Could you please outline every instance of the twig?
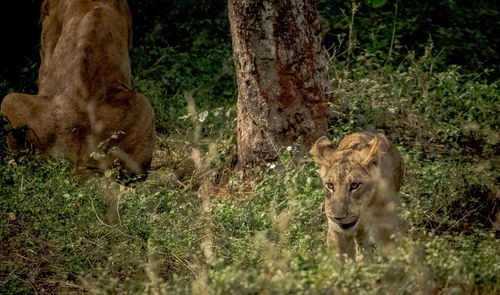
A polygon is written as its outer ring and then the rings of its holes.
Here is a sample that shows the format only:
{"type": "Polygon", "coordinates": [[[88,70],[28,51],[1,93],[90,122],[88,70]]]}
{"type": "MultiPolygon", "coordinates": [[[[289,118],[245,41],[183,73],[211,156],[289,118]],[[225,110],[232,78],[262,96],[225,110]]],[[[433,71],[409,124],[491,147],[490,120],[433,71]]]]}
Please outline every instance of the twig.
{"type": "Polygon", "coordinates": [[[36,286],[29,280],[21,280],[28,283],[33,290],[34,292],[34,294],[38,295],[38,293],[36,289],[36,286]]]}
{"type": "Polygon", "coordinates": [[[389,62],[392,54],[394,42],[395,41],[396,23],[397,19],[398,5],[399,0],[396,0],[395,7],[395,11],[393,21],[393,29],[392,34],[390,47],[387,60],[386,59],[386,63],[389,62]]]}
{"type": "Polygon", "coordinates": [[[98,215],[98,214],[95,209],[92,198],[90,198],[91,202],[91,206],[94,212],[96,217],[100,223],[101,223],[105,226],[112,229],[122,235],[132,239],[136,239],[137,237],[130,235],[122,231],[117,228],[103,222],[98,215]]]}
{"type": "Polygon", "coordinates": [[[122,226],[122,223],[119,209],[120,205],[121,194],[118,194],[117,198],[116,199],[116,210],[119,223],[120,226],[122,226]]]}
{"type": "Polygon", "coordinates": [[[176,182],[186,189],[188,188],[187,185],[186,185],[180,181],[178,180],[176,180],[176,182]]]}
{"type": "Polygon", "coordinates": [[[354,16],[358,9],[358,4],[354,1],[352,1],[351,18],[351,20],[349,26],[348,46],[347,57],[347,61],[346,66],[347,68],[350,62],[350,57],[352,54],[354,43],[353,29],[354,21],[354,16]]]}
{"type": "Polygon", "coordinates": [[[113,228],[113,227],[103,222],[98,215],[98,214],[95,209],[92,198],[90,198],[91,202],[91,206],[95,214],[95,215],[99,222],[106,226],[106,227],[113,228]]]}
{"type": "Polygon", "coordinates": [[[214,169],[209,169],[211,170],[208,170],[202,173],[201,174],[196,176],[195,178],[198,179],[204,178],[206,175],[214,171],[214,169]]]}
{"type": "Polygon", "coordinates": [[[91,290],[85,287],[74,284],[69,282],[63,281],[59,281],[59,283],[62,283],[70,287],[78,289],[84,291],[86,291],[91,290]]]}
{"type": "Polygon", "coordinates": [[[476,208],[474,209],[476,210],[471,210],[465,214],[464,214],[462,218],[456,221],[453,225],[449,227],[446,231],[448,231],[452,229],[458,225],[462,222],[468,217],[474,213],[476,213],[486,205],[484,204],[482,204],[476,208]]]}
{"type": "MultiPolygon", "coordinates": [[[[176,254],[172,252],[171,255],[180,262],[192,272],[196,279],[198,279],[198,276],[196,272],[193,268],[193,267],[189,265],[189,263],[185,261],[181,258],[176,255],[176,254]]],[[[165,254],[164,252],[163,254],[165,254]]]]}

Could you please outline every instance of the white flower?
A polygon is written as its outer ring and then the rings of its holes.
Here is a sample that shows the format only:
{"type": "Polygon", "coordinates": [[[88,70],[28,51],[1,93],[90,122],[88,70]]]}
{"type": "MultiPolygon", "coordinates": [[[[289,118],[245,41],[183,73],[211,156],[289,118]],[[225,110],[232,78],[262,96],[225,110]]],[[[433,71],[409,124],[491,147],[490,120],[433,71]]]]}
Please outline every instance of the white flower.
{"type": "Polygon", "coordinates": [[[208,115],[208,111],[205,111],[201,112],[198,116],[198,120],[203,123],[207,117],[208,115]]]}
{"type": "Polygon", "coordinates": [[[292,149],[292,146],[287,146],[286,150],[289,151],[293,150],[292,149]]]}
{"type": "Polygon", "coordinates": [[[276,165],[274,163],[270,165],[269,168],[272,169],[276,168],[276,165]]]}

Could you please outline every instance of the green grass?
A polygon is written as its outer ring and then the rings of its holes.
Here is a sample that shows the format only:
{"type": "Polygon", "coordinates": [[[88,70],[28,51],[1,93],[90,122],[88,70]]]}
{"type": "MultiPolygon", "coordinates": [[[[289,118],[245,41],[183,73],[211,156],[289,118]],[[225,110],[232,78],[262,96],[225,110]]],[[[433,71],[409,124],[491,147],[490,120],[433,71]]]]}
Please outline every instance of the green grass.
{"type": "Polygon", "coordinates": [[[168,47],[151,52],[140,46],[133,54],[136,87],[150,98],[156,112],[159,131],[152,172],[146,181],[132,185],[130,190],[121,192],[106,181],[78,179],[67,160],[42,161],[36,156],[25,155],[7,163],[12,157],[2,149],[0,173],[0,294],[52,293],[139,294],[414,294],[498,294],[500,290],[500,242],[491,226],[499,204],[497,197],[500,174],[498,169],[499,127],[499,82],[484,82],[481,75],[465,75],[453,66],[442,72],[432,71],[432,53],[418,58],[409,54],[400,66],[391,68],[380,64],[368,54],[359,56],[348,66],[333,57],[331,71],[334,101],[331,106],[329,134],[336,143],[348,133],[364,130],[386,133],[403,155],[406,168],[399,216],[405,232],[395,254],[383,258],[376,247],[363,249],[364,260],[342,264],[326,247],[326,225],[322,205],[323,193],[315,165],[309,157],[295,156],[296,147],[283,150],[283,168],[263,167],[260,181],[246,182],[233,170],[236,150],[235,106],[236,90],[229,46],[220,45],[208,54],[201,49],[186,53],[168,47]],[[187,111],[185,93],[191,93],[197,106],[197,117],[187,111]],[[204,163],[201,168],[190,159],[192,148],[200,149],[204,163]],[[208,195],[211,212],[202,214],[202,204],[208,195]],[[207,256],[204,251],[207,240],[213,253],[207,256]]]}

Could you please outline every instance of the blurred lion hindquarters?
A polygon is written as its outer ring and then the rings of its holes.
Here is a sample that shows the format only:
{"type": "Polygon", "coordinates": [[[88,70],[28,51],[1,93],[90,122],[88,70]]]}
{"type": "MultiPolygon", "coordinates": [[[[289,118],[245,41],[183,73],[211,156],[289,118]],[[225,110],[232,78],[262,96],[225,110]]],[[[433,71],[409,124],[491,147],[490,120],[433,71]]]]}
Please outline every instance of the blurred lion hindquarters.
{"type": "Polygon", "coordinates": [[[28,144],[43,155],[54,156],[60,155],[72,158],[78,171],[95,170],[103,171],[120,167],[121,173],[129,177],[146,174],[151,162],[154,145],[155,129],[154,112],[147,98],[132,89],[129,53],[132,38],[131,25],[131,14],[126,0],[105,1],[101,0],[45,0],[42,5],[40,21],[42,25],[41,48],[40,52],[41,60],[38,83],[38,95],[30,95],[18,93],[7,95],[1,104],[1,112],[13,128],[27,127],[22,136],[9,133],[7,141],[10,149],[20,148],[20,142],[25,140],[28,144]]]}

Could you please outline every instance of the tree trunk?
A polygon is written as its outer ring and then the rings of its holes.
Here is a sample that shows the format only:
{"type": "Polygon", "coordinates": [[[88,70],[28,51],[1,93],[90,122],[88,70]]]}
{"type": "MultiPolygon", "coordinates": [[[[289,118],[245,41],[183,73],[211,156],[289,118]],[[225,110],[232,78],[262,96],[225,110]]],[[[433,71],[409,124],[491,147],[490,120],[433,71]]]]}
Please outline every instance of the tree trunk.
{"type": "Polygon", "coordinates": [[[303,150],[309,149],[318,138],[326,133],[327,125],[327,108],[326,103],[329,90],[328,61],[319,36],[319,27],[315,0],[227,0],[239,94],[237,103],[238,115],[238,167],[251,175],[254,168],[264,163],[275,162],[280,158],[279,149],[300,142],[303,150]]]}

